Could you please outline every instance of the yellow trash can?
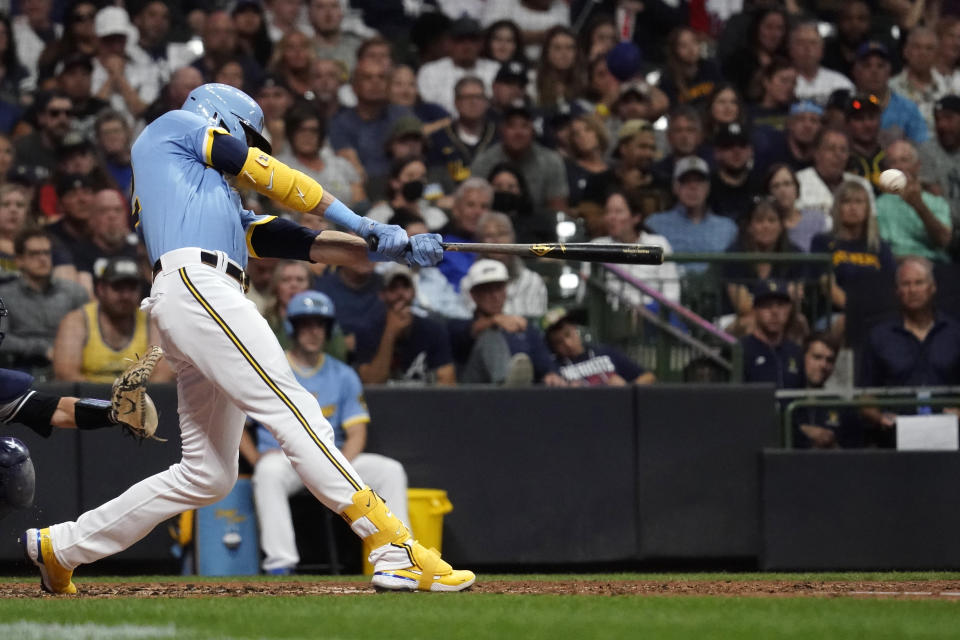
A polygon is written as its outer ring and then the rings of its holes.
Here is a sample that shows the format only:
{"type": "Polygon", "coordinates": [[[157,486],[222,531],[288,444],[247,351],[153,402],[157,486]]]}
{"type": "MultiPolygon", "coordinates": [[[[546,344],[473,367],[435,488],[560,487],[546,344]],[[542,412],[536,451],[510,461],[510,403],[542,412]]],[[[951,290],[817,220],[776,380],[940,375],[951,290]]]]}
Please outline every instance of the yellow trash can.
{"type": "MultiPolygon", "coordinates": [[[[453,506],[445,490],[426,488],[409,488],[407,494],[411,533],[425,548],[435,548],[438,552],[442,551],[442,538],[443,516],[453,510],[453,506]]],[[[363,549],[363,569],[365,575],[372,575],[373,568],[368,561],[369,554],[372,550],[364,542],[363,549]]]]}

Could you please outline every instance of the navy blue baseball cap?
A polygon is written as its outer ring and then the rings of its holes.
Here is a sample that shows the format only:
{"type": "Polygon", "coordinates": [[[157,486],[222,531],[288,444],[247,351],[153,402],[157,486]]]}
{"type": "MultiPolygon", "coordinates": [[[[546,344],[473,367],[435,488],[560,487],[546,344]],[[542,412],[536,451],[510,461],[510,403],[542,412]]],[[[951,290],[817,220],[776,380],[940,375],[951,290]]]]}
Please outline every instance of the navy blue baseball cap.
{"type": "Polygon", "coordinates": [[[881,57],[889,62],[891,58],[889,50],[885,44],[875,40],[869,40],[859,46],[856,52],[856,60],[861,61],[873,56],[881,57]]]}
{"type": "Polygon", "coordinates": [[[453,39],[476,38],[480,38],[483,32],[480,22],[468,16],[464,15],[454,20],[450,26],[447,34],[453,39]]]}
{"type": "Polygon", "coordinates": [[[534,117],[534,113],[532,108],[528,101],[524,99],[517,99],[504,106],[502,116],[504,121],[514,116],[521,116],[533,122],[534,117]]]}
{"type": "Polygon", "coordinates": [[[714,137],[714,143],[716,147],[725,148],[736,146],[747,146],[752,144],[750,135],[745,126],[737,122],[731,122],[718,125],[714,137]]]}
{"type": "Polygon", "coordinates": [[[90,177],[85,174],[64,174],[57,179],[55,185],[55,191],[59,198],[73,190],[82,188],[93,189],[93,183],[90,177]]]}
{"type": "Polygon", "coordinates": [[[502,64],[495,77],[493,82],[502,83],[510,83],[525,87],[528,81],[527,70],[524,64],[518,61],[510,61],[502,64]]]}
{"type": "Polygon", "coordinates": [[[952,94],[941,97],[935,104],[935,112],[948,111],[960,114],[960,96],[952,94]]]}
{"type": "Polygon", "coordinates": [[[777,298],[790,302],[791,298],[787,285],[783,280],[767,279],[756,283],[753,287],[754,304],[766,299],[777,298]]]}
{"type": "Polygon", "coordinates": [[[607,52],[606,57],[606,61],[608,69],[613,76],[620,82],[626,82],[633,78],[640,71],[642,63],[642,55],[640,49],[632,42],[620,42],[607,52]]]}

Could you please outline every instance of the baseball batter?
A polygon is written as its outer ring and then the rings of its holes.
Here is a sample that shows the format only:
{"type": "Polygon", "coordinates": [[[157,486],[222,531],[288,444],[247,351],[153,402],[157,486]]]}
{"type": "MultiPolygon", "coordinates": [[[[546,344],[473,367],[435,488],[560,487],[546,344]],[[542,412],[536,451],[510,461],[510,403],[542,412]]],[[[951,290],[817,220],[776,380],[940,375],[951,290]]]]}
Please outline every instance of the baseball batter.
{"type": "Polygon", "coordinates": [[[70,522],[25,531],[21,539],[26,554],[40,570],[43,588],[54,593],[76,593],[71,572],[78,566],[118,552],[138,541],[159,523],[183,511],[216,502],[230,492],[238,474],[238,448],[246,416],[268,426],[305,485],[323,504],[341,515],[372,550],[368,559],[374,567],[373,586],[387,590],[459,591],[474,584],[473,572],[452,569],[436,552],[421,546],[335,447],[333,432],[314,397],[298,384],[280,346],[254,304],[244,296],[247,255],[344,264],[367,259],[367,241],[375,241],[376,257],[433,266],[443,257],[438,235],[422,234],[409,239],[403,229],[358,216],[309,177],[276,161],[261,134],[264,113],[249,96],[227,85],[206,84],[190,93],[182,108],[159,117],[142,132],[131,150],[134,175],[133,213],[155,267],[151,295],[141,304],[157,319],[162,347],[176,374],[183,459],[176,465],[135,485],[116,498],[70,522]],[[291,209],[320,215],[358,235],[312,231],[284,219],[256,215],[242,208],[239,195],[226,180],[228,176],[291,209]]]}

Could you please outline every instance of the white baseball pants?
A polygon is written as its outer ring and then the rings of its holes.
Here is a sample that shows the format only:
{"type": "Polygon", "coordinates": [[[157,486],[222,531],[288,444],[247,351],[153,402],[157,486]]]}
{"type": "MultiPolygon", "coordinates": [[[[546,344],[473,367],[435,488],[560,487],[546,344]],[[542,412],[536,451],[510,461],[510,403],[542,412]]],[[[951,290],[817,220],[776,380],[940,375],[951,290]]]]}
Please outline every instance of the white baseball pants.
{"type": "MultiPolygon", "coordinates": [[[[294,568],[300,561],[288,498],[305,486],[285,455],[277,449],[262,455],[256,465],[252,478],[252,484],[260,535],[260,544],[265,556],[262,567],[265,571],[282,568],[294,568]]],[[[407,477],[401,463],[385,456],[371,453],[360,453],[351,462],[372,489],[378,493],[390,507],[394,515],[410,528],[407,505],[407,477]]]]}
{"type": "Polygon", "coordinates": [[[177,375],[178,405],[182,443],[182,460],[166,470],[140,482],[116,498],[70,522],[51,526],[54,552],[62,567],[71,569],[121,551],[141,539],[158,524],[186,510],[217,502],[231,491],[238,473],[238,451],[245,415],[269,427],[307,488],[325,505],[339,514],[350,504],[352,495],[366,486],[357,472],[335,447],[332,429],[314,397],[300,386],[270,328],[253,303],[245,297],[238,282],[226,274],[227,256],[221,253],[216,269],[200,262],[200,249],[182,249],[166,253],[161,259],[163,268],[142,308],[149,309],[158,322],[162,346],[177,375]]]}

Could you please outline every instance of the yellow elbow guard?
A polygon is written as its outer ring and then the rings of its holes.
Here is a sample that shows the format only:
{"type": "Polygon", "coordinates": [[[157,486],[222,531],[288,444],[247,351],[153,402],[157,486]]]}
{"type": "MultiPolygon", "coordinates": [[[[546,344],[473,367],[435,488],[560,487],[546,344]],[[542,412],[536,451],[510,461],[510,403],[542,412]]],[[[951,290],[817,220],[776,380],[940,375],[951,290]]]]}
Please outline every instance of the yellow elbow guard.
{"type": "Polygon", "coordinates": [[[238,184],[252,188],[257,192],[299,212],[310,212],[318,205],[323,195],[323,187],[303,172],[290,168],[270,155],[256,148],[250,148],[245,162],[238,176],[238,184]]]}

